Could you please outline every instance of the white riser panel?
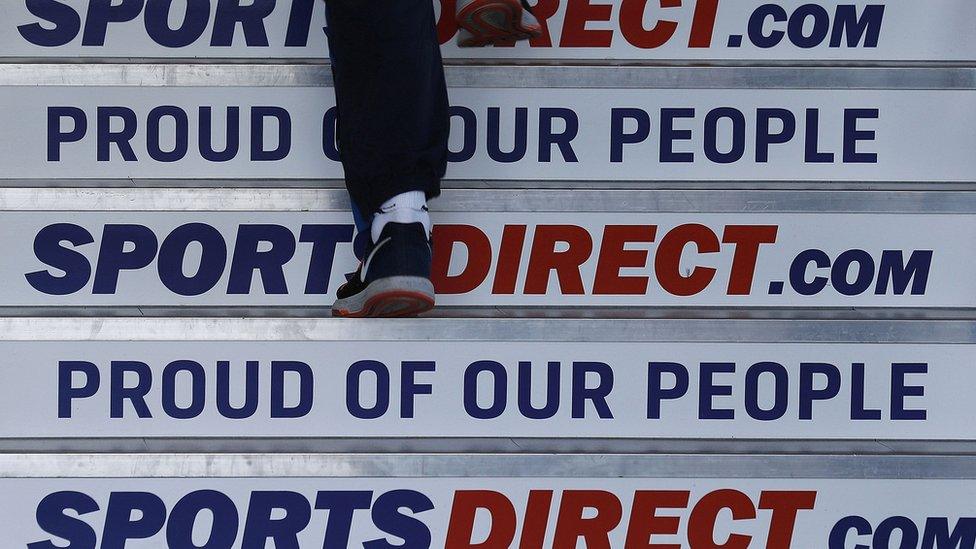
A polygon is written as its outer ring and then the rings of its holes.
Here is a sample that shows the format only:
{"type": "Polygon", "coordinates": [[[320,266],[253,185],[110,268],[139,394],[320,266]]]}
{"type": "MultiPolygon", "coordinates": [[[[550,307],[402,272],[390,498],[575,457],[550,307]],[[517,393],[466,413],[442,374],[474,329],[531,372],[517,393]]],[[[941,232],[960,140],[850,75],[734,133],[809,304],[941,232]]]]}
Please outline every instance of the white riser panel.
{"type": "MultiPolygon", "coordinates": [[[[445,307],[748,307],[781,309],[843,307],[971,309],[976,305],[976,263],[970,253],[976,234],[976,200],[972,193],[922,192],[901,193],[754,191],[457,191],[446,192],[435,204],[435,282],[445,307]]],[[[354,270],[353,231],[344,190],[37,189],[1,189],[0,244],[8,257],[0,267],[0,307],[327,307],[344,274],[354,270]],[[276,249],[282,254],[272,261],[265,252],[276,249]]]]}
{"type": "MultiPolygon", "coordinates": [[[[970,69],[805,69],[530,67],[454,67],[450,72],[453,109],[449,180],[555,181],[586,188],[588,182],[749,182],[754,181],[874,183],[890,182],[965,183],[973,181],[976,114],[976,73],[970,69]]],[[[5,179],[276,179],[297,181],[343,177],[334,142],[334,103],[324,66],[150,65],[0,65],[0,102],[18,106],[0,114],[0,123],[18,134],[0,154],[5,179]]]]}
{"type": "Polygon", "coordinates": [[[972,322],[671,321],[427,319],[390,321],[145,319],[7,319],[0,346],[2,376],[7,382],[0,390],[0,438],[270,438],[495,438],[805,441],[826,440],[976,441],[967,423],[974,342],[972,322]]]}
{"type": "MultiPolygon", "coordinates": [[[[973,61],[976,48],[976,33],[967,22],[976,19],[976,7],[966,0],[930,0],[924,3],[886,0],[815,1],[804,5],[756,0],[713,0],[685,1],[669,8],[643,2],[573,3],[566,0],[533,1],[548,33],[544,38],[513,48],[458,49],[454,44],[453,2],[436,2],[444,55],[449,60],[479,61],[544,60],[634,61],[843,62],[879,63],[973,61]]],[[[0,56],[11,58],[121,58],[322,60],[327,57],[324,5],[317,0],[277,0],[241,12],[244,24],[234,24],[237,10],[231,5],[218,8],[216,0],[195,0],[187,16],[184,2],[142,8],[137,10],[100,7],[86,0],[64,0],[69,7],[39,4],[30,10],[22,3],[11,2],[0,7],[0,19],[6,22],[0,34],[0,56]]]]}
{"type": "Polygon", "coordinates": [[[531,547],[570,547],[577,538],[575,527],[596,515],[602,528],[588,528],[591,542],[620,548],[631,535],[684,546],[696,546],[703,534],[712,539],[738,534],[738,539],[784,547],[845,547],[844,543],[880,541],[901,535],[916,542],[925,536],[972,535],[971,494],[975,488],[972,458],[771,457],[631,456],[339,456],[45,456],[13,455],[2,459],[6,479],[1,480],[0,508],[10,520],[6,535],[18,545],[54,538],[51,531],[85,540],[125,539],[132,509],[140,509],[141,545],[164,549],[183,536],[206,540],[213,532],[227,540],[227,547],[241,548],[242,539],[265,539],[266,529],[286,512],[288,527],[273,530],[298,547],[318,547],[348,533],[351,544],[374,539],[405,541],[412,547],[453,547],[491,537],[502,542],[527,538],[531,547]],[[348,506],[362,508],[341,522],[319,507],[348,506]],[[216,520],[201,520],[200,508],[213,508],[216,520]],[[64,507],[82,508],[80,517],[64,507]],[[100,473],[114,478],[83,478],[100,473]]]}

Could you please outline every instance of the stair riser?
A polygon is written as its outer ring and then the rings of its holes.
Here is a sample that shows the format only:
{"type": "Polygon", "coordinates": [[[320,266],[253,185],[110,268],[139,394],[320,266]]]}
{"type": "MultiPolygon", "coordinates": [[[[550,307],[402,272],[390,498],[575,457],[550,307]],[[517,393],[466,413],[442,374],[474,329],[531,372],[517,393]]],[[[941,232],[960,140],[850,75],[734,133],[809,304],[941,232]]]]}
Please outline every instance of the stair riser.
{"type": "MultiPolygon", "coordinates": [[[[917,542],[953,532],[967,537],[973,530],[965,513],[976,485],[972,480],[936,480],[943,464],[936,461],[878,462],[879,470],[866,474],[850,462],[834,462],[837,478],[804,478],[804,460],[797,460],[790,477],[777,477],[766,470],[777,459],[760,456],[742,461],[714,458],[688,476],[654,474],[662,460],[634,460],[615,467],[613,456],[578,464],[575,470],[562,468],[559,458],[547,456],[501,462],[490,456],[471,457],[470,464],[484,467],[467,478],[438,475],[443,469],[435,456],[415,478],[404,478],[414,469],[398,456],[361,458],[311,457],[304,466],[272,469],[275,460],[249,455],[246,478],[142,478],[133,471],[154,468],[154,475],[165,476],[177,463],[172,459],[76,456],[77,463],[116,464],[110,479],[71,478],[74,465],[62,470],[66,478],[17,478],[1,480],[0,509],[9,520],[6,536],[19,546],[53,537],[46,530],[99,539],[126,539],[131,509],[142,509],[139,536],[147,546],[163,547],[195,530],[205,539],[213,527],[198,517],[200,508],[213,509],[218,534],[235,534],[237,539],[268,535],[283,509],[287,509],[288,529],[272,530],[307,547],[317,547],[348,532],[350,544],[372,539],[403,539],[410,547],[458,547],[492,536],[506,546],[509,539],[526,539],[531,547],[570,546],[587,524],[588,538],[616,548],[637,537],[694,547],[702,540],[734,534],[759,546],[840,548],[861,541],[885,548],[888,539],[904,535],[901,547],[926,547],[917,542]],[[281,469],[324,469],[332,472],[293,478],[263,478],[281,474],[281,469]],[[350,521],[335,521],[325,507],[359,508],[350,521]],[[78,518],[65,507],[105,510],[118,520],[107,520],[104,513],[82,512],[78,518]],[[740,478],[729,470],[750,465],[757,478],[740,478]],[[379,478],[365,478],[356,471],[386,468],[379,478]],[[551,460],[550,468],[540,474],[527,473],[523,467],[536,468],[551,460]],[[719,517],[730,510],[734,515],[733,525],[719,517]],[[600,529],[581,517],[599,520],[600,529]],[[483,520],[489,511],[494,516],[491,524],[483,520]]],[[[235,460],[213,459],[205,476],[224,476],[235,460]]],[[[189,464],[174,475],[181,477],[202,469],[189,464]]],[[[51,460],[42,456],[26,456],[41,464],[51,460]]],[[[681,457],[661,456],[679,462],[681,457]]]]}
{"type": "MultiPolygon", "coordinates": [[[[529,47],[460,50],[454,44],[453,3],[448,1],[446,11],[438,10],[440,36],[447,59],[573,59],[627,61],[695,60],[702,61],[961,61],[972,60],[976,45],[976,32],[960,22],[976,20],[976,8],[967,0],[942,0],[925,2],[866,2],[861,0],[838,6],[832,2],[813,2],[815,9],[784,2],[771,4],[758,0],[684,2],[659,10],[641,3],[584,4],[568,9],[569,1],[542,1],[536,11],[543,20],[547,35],[529,47]]],[[[0,51],[4,57],[89,58],[211,58],[321,60],[327,56],[324,5],[320,2],[276,2],[268,14],[259,9],[244,15],[247,32],[242,32],[231,9],[194,10],[187,16],[179,4],[170,4],[170,11],[144,10],[123,22],[106,7],[88,9],[84,0],[68,1],[75,14],[61,6],[34,5],[29,12],[23,3],[8,3],[0,8],[0,19],[25,25],[17,33],[12,28],[0,38],[0,51]],[[26,26],[41,23],[47,30],[26,26]],[[52,31],[50,20],[58,25],[52,31]]]]}
{"type": "MultiPolygon", "coordinates": [[[[216,437],[383,438],[478,438],[754,440],[975,440],[967,421],[976,373],[968,367],[975,345],[813,343],[763,343],[663,342],[569,342],[565,327],[557,321],[531,334],[546,341],[465,341],[463,333],[435,342],[399,341],[393,338],[438,338],[436,327],[414,326],[413,332],[371,341],[219,341],[215,333],[209,341],[0,341],[0,351],[7,359],[0,369],[0,438],[57,438],[68,439],[216,437]]],[[[514,334],[532,329],[523,321],[509,320],[504,329],[514,334]]],[[[857,325],[865,339],[884,330],[884,326],[857,325]]],[[[156,326],[154,319],[128,321],[135,328],[156,326]]],[[[739,326],[726,323],[730,337],[739,326]]]]}
{"type": "MultiPolygon", "coordinates": [[[[568,185],[586,187],[585,181],[702,181],[967,182],[976,171],[976,138],[970,130],[976,123],[976,90],[963,90],[579,89],[457,87],[451,92],[454,106],[449,179],[568,181],[568,185]]],[[[329,90],[316,87],[277,88],[273,87],[44,87],[0,87],[0,102],[19,106],[0,113],[0,126],[18,129],[18,138],[0,151],[4,179],[194,179],[341,179],[342,170],[335,144],[333,99],[329,90]],[[109,132],[131,131],[132,138],[113,141],[109,132]]]]}
{"type": "MultiPolygon", "coordinates": [[[[795,307],[968,308],[976,306],[976,263],[967,259],[976,227],[976,213],[970,193],[913,193],[898,201],[883,193],[657,193],[653,192],[593,193],[526,192],[516,197],[505,191],[451,191],[437,204],[434,277],[442,306],[795,307]],[[920,206],[930,214],[907,213],[920,206]],[[631,213],[645,209],[665,213],[631,213]]],[[[0,226],[6,259],[0,266],[0,307],[89,306],[266,306],[327,307],[344,274],[354,270],[353,233],[343,191],[47,190],[8,189],[0,192],[7,205],[0,226]]]]}

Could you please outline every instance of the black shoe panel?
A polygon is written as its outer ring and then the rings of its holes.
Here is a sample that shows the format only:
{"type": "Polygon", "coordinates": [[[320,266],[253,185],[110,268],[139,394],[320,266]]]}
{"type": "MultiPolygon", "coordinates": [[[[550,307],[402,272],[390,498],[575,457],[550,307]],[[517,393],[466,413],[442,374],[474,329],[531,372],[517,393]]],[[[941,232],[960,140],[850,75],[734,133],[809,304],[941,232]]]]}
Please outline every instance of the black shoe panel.
{"type": "Polygon", "coordinates": [[[407,224],[390,222],[385,226],[378,241],[368,246],[362,268],[367,284],[375,280],[396,276],[415,276],[429,279],[431,274],[431,248],[426,229],[422,223],[407,224]]]}

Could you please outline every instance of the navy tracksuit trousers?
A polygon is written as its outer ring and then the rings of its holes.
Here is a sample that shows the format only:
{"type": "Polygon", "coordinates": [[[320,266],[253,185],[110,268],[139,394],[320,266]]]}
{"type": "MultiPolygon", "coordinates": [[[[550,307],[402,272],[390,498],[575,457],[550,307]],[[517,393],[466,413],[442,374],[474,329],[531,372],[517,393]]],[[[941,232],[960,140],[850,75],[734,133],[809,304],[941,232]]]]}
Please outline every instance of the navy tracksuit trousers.
{"type": "Polygon", "coordinates": [[[369,216],[391,197],[404,192],[421,190],[431,199],[440,193],[440,181],[446,171],[449,125],[448,98],[433,9],[431,0],[327,0],[328,33],[338,110],[338,144],[348,190],[361,215],[369,216]]]}

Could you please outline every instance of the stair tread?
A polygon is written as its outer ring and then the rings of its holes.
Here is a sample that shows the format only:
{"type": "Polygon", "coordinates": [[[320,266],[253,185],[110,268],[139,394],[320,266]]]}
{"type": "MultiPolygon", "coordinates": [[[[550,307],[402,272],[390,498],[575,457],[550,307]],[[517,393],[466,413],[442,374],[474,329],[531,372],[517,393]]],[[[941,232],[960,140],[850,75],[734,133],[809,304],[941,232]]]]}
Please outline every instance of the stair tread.
{"type": "MultiPolygon", "coordinates": [[[[669,89],[779,89],[870,90],[976,89],[976,67],[955,65],[922,67],[792,66],[764,66],[518,65],[451,65],[446,67],[447,84],[452,88],[669,89]]],[[[149,87],[331,87],[332,75],[329,65],[306,64],[96,63],[0,63],[0,88],[11,86],[70,87],[114,86],[149,87]]]]}
{"type": "Polygon", "coordinates": [[[55,477],[92,478],[162,477],[430,477],[574,477],[701,478],[801,478],[898,479],[923,480],[976,478],[976,456],[849,456],[827,455],[781,456],[760,454],[747,456],[681,455],[606,455],[597,459],[587,455],[482,455],[328,454],[296,453],[287,455],[215,454],[150,454],[83,454],[61,455],[13,454],[0,455],[0,476],[10,478],[55,477]]]}
{"type": "Polygon", "coordinates": [[[0,316],[0,341],[252,341],[397,341],[583,341],[608,343],[631,342],[820,343],[904,344],[913,343],[948,344],[976,344],[976,319],[926,318],[916,319],[857,316],[839,318],[833,313],[805,318],[751,318],[683,315],[679,318],[581,318],[573,316],[562,318],[515,318],[504,316],[484,317],[479,314],[409,319],[352,319],[284,317],[229,317],[199,316],[194,308],[179,309],[188,316],[137,317],[87,316],[24,317],[0,316]]]}

